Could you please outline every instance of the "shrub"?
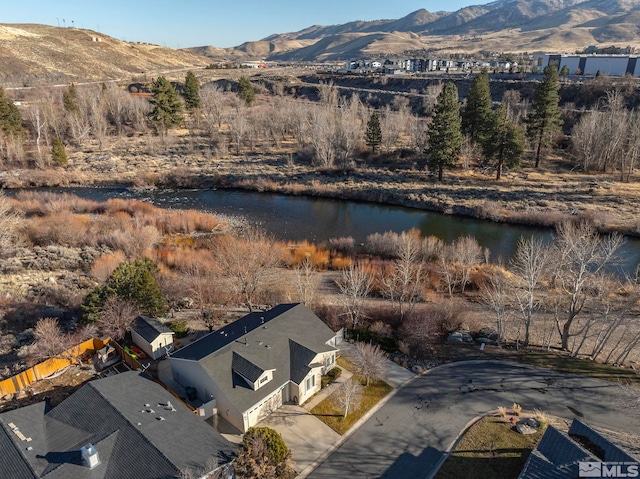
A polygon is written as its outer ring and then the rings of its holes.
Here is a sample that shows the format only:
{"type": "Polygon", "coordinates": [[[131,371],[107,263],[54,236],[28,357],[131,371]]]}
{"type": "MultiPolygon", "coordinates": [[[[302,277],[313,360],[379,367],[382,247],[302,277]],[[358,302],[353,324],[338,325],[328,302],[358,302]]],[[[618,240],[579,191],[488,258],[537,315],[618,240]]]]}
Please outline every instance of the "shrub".
{"type": "Polygon", "coordinates": [[[185,337],[188,333],[188,323],[184,320],[174,320],[168,323],[169,328],[174,332],[177,338],[181,338],[185,337]]]}
{"type": "Polygon", "coordinates": [[[342,369],[338,367],[335,367],[330,370],[326,374],[329,379],[333,382],[334,381],[341,376],[342,370],[342,369]]]}
{"type": "Polygon", "coordinates": [[[297,475],[291,463],[291,453],[278,432],[268,427],[252,427],[247,430],[240,445],[237,458],[234,465],[235,472],[239,479],[245,479],[261,477],[269,478],[292,479],[297,475]]]}
{"type": "Polygon", "coordinates": [[[361,342],[368,343],[377,343],[384,352],[392,353],[398,350],[398,343],[394,338],[382,336],[367,328],[360,328],[351,331],[351,335],[361,342]]]}
{"type": "Polygon", "coordinates": [[[58,166],[64,166],[67,164],[68,160],[64,145],[60,138],[54,138],[52,145],[52,162],[58,166]]]}
{"type": "Polygon", "coordinates": [[[340,237],[338,238],[333,238],[329,239],[329,245],[330,249],[344,253],[349,254],[353,252],[355,248],[355,241],[353,237],[340,237]]]}

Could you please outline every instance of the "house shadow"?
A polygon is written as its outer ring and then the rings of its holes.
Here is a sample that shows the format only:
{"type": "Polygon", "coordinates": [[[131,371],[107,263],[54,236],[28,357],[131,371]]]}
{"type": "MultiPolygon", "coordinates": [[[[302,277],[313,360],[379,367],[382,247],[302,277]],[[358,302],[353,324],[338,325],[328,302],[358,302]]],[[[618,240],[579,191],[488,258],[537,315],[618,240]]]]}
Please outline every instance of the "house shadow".
{"type": "Polygon", "coordinates": [[[404,477],[428,477],[431,472],[436,466],[444,453],[432,447],[426,447],[417,457],[407,452],[401,454],[390,467],[385,470],[379,477],[388,479],[404,477]]]}
{"type": "Polygon", "coordinates": [[[497,453],[511,453],[510,455],[497,457],[474,457],[455,455],[449,456],[440,469],[439,473],[446,477],[466,477],[470,479],[478,478],[499,477],[516,477],[522,470],[530,452],[529,450],[515,449],[506,449],[493,451],[497,453]]]}

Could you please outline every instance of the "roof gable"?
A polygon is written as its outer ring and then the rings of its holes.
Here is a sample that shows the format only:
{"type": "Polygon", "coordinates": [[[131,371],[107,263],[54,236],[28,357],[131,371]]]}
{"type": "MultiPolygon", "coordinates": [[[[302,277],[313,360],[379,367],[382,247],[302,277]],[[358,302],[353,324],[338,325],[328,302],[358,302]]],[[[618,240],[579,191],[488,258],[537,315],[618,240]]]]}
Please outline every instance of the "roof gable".
{"type": "Polygon", "coordinates": [[[264,372],[264,370],[250,361],[246,359],[239,354],[234,351],[232,354],[232,371],[238,374],[247,380],[251,383],[255,383],[260,377],[264,372]]]}
{"type": "Polygon", "coordinates": [[[172,330],[155,318],[147,316],[141,315],[134,320],[132,324],[132,329],[134,330],[146,341],[150,343],[163,334],[175,334],[172,330]]]}
{"type": "Polygon", "coordinates": [[[292,381],[299,385],[303,379],[304,379],[311,370],[312,369],[308,366],[317,354],[317,353],[300,344],[297,342],[290,339],[289,341],[290,357],[290,377],[292,381]]]}

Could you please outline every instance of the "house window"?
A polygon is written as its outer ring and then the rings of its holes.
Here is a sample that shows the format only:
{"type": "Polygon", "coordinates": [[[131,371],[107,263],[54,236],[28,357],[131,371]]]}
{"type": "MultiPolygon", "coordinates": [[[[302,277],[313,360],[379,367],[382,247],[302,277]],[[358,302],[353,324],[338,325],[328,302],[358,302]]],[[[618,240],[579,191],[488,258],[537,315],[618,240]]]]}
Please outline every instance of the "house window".
{"type": "Polygon", "coordinates": [[[268,376],[265,376],[260,379],[259,384],[261,385],[266,382],[267,382],[268,378],[268,376]]]}
{"type": "Polygon", "coordinates": [[[306,390],[308,391],[312,389],[315,385],[315,375],[313,375],[306,379],[306,390]]]}

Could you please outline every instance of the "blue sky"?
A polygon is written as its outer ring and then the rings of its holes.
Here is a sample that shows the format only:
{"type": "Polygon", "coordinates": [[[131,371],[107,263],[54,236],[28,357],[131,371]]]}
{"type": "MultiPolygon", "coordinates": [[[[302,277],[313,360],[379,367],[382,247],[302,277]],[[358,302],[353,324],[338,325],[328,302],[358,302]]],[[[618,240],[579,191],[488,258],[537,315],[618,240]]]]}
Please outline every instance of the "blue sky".
{"type": "Polygon", "coordinates": [[[0,10],[0,23],[39,23],[51,25],[72,26],[96,30],[121,40],[149,42],[176,48],[209,45],[220,47],[236,46],[246,41],[259,40],[271,34],[296,31],[315,24],[330,25],[358,20],[397,19],[421,8],[431,11],[454,11],[467,5],[488,3],[489,0],[370,0],[366,2],[347,0],[237,0],[233,2],[217,0],[168,1],[164,0],[110,0],[98,2],[94,0],[6,0],[0,10]]]}

